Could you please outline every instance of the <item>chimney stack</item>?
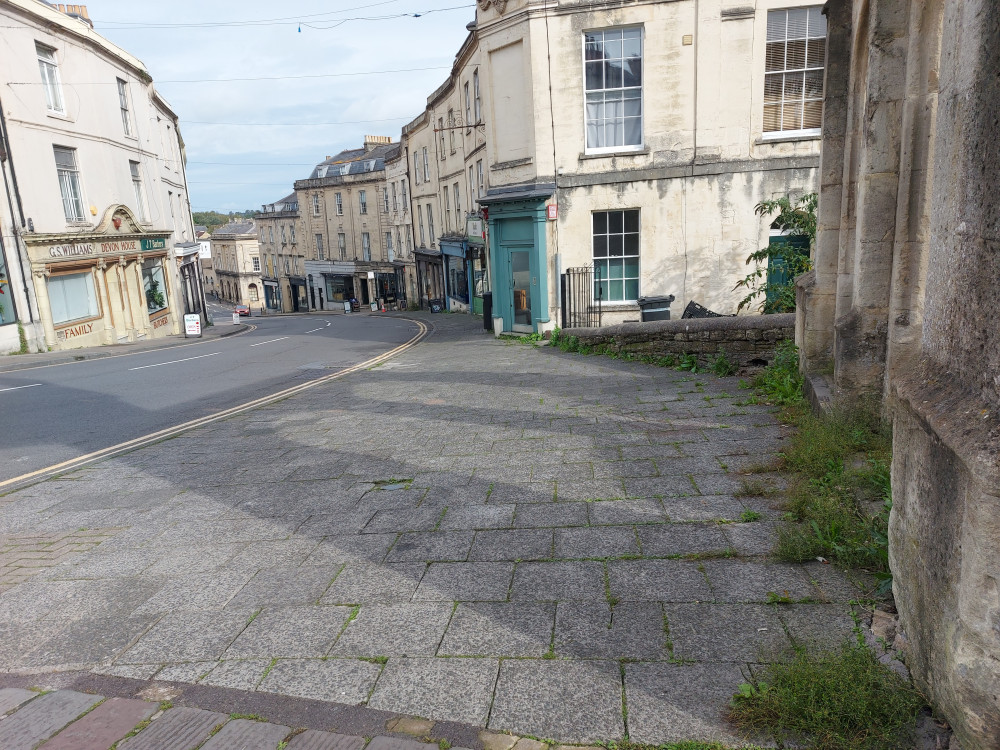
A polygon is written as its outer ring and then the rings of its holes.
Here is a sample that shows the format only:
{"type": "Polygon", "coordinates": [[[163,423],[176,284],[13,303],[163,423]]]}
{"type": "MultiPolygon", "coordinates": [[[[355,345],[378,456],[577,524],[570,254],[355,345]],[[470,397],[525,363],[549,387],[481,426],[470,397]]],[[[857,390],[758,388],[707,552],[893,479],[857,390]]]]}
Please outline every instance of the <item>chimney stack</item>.
{"type": "Polygon", "coordinates": [[[371,150],[375,147],[381,145],[388,145],[392,143],[392,139],[391,136],[386,136],[366,135],[364,141],[364,148],[366,152],[371,150]]]}
{"type": "Polygon", "coordinates": [[[54,7],[61,12],[71,17],[77,18],[85,22],[93,28],[93,23],[89,18],[87,7],[84,5],[72,5],[58,4],[54,7]]]}

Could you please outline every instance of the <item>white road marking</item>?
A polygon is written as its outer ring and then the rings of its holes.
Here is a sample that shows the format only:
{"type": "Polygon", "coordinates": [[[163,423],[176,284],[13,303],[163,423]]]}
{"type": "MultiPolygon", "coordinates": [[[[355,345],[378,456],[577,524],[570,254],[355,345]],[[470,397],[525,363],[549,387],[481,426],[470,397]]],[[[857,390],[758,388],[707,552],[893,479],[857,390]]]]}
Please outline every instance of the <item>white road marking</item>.
{"type": "Polygon", "coordinates": [[[322,326],[321,328],[318,328],[307,331],[304,333],[310,333],[322,330],[322,326]]]}
{"type": "Polygon", "coordinates": [[[137,367],[129,368],[129,371],[132,371],[151,368],[193,360],[217,355],[221,352],[211,353],[212,354],[200,355],[195,357],[187,358],[161,363],[137,367]]]}
{"type": "Polygon", "coordinates": [[[251,345],[251,348],[254,347],[282,340],[289,338],[290,337],[286,336],[275,339],[251,345]]]}
{"type": "Polygon", "coordinates": [[[12,391],[21,389],[35,387],[43,385],[39,383],[40,384],[34,384],[15,387],[6,388],[0,389],[0,392],[12,391]]]}

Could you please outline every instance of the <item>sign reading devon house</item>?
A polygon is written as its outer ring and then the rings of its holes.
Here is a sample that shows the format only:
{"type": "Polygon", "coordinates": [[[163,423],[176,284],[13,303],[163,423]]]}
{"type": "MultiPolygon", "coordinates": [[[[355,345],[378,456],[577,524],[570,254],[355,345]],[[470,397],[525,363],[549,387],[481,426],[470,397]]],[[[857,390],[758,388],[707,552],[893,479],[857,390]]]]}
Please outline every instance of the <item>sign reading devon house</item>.
{"type": "Polygon", "coordinates": [[[57,245],[50,247],[49,253],[53,258],[93,255],[104,253],[114,254],[143,252],[166,249],[166,238],[149,238],[138,240],[127,240],[100,242],[77,243],[57,245]]]}

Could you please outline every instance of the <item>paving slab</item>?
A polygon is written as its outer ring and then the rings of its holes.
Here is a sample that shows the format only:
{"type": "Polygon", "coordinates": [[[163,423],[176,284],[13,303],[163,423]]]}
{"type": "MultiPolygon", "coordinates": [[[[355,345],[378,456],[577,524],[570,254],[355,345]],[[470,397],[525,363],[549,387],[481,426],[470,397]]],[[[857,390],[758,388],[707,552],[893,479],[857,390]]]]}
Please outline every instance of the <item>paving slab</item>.
{"type": "Polygon", "coordinates": [[[575,561],[530,562],[517,564],[511,591],[511,600],[530,601],[605,600],[604,569],[602,562],[589,560],[575,561]]]}
{"type": "Polygon", "coordinates": [[[442,656],[542,657],[551,650],[556,603],[505,602],[461,604],[455,611],[437,653],[442,656]]]}
{"type": "Polygon", "coordinates": [[[446,659],[438,658],[390,658],[368,703],[371,708],[405,714],[431,716],[439,720],[460,722],[475,725],[485,725],[489,714],[499,663],[498,659],[482,658],[446,659]]]}
{"type": "Polygon", "coordinates": [[[284,567],[277,567],[261,570],[226,604],[227,608],[250,608],[268,605],[302,605],[314,603],[324,594],[339,572],[342,566],[334,564],[294,568],[284,567]]]}
{"type": "Polygon", "coordinates": [[[111,698],[68,726],[44,745],[49,750],[105,750],[132,731],[134,727],[154,714],[158,709],[158,704],[145,701],[116,698],[111,698]]]}
{"type": "Polygon", "coordinates": [[[467,558],[476,532],[472,530],[463,530],[459,531],[443,531],[401,534],[395,545],[389,552],[387,558],[388,562],[441,561],[461,561],[467,558]]]}
{"type": "Polygon", "coordinates": [[[269,659],[250,659],[246,660],[228,660],[220,663],[200,680],[202,684],[211,685],[242,690],[253,690],[260,682],[268,668],[273,662],[269,659]]]}
{"type": "Polygon", "coordinates": [[[70,690],[62,690],[44,695],[28,703],[0,722],[0,748],[7,750],[31,750],[102,700],[101,696],[90,695],[70,690]]]}
{"type": "Polygon", "coordinates": [[[365,744],[365,737],[356,737],[316,730],[308,730],[294,736],[289,742],[286,750],[362,750],[365,744]]]}
{"type": "Polygon", "coordinates": [[[655,744],[690,740],[741,745],[744,739],[725,721],[725,711],[733,695],[744,680],[737,664],[674,664],[662,663],[625,664],[625,699],[628,710],[630,739],[637,742],[655,744]]]}
{"type": "Polygon", "coordinates": [[[193,750],[208,738],[214,728],[223,726],[229,719],[228,715],[195,708],[181,707],[166,711],[136,735],[119,743],[119,748],[131,750],[193,750]]]}
{"type": "Polygon", "coordinates": [[[808,581],[801,566],[789,564],[755,562],[736,559],[706,560],[703,565],[712,589],[712,599],[721,602],[767,602],[775,597],[785,597],[794,600],[818,597],[818,591],[808,581]]]}
{"type": "Polygon", "coordinates": [[[692,561],[661,559],[642,560],[613,560],[608,563],[609,584],[611,596],[621,601],[695,602],[711,600],[712,594],[700,564],[692,561]]]}
{"type": "Polygon", "coordinates": [[[651,526],[638,527],[638,534],[644,555],[664,557],[726,550],[731,546],[731,541],[724,533],[720,525],[712,523],[673,523],[651,526]]]}
{"type": "Polygon", "coordinates": [[[301,659],[279,660],[270,670],[257,689],[260,691],[353,705],[357,705],[366,701],[382,669],[379,664],[353,659],[332,658],[324,660],[301,659]]]}
{"type": "Polygon", "coordinates": [[[605,602],[560,602],[557,609],[554,648],[556,656],[588,659],[623,659],[656,660],[670,658],[662,604],[655,602],[622,602],[612,608],[605,602]]]}
{"type": "Polygon", "coordinates": [[[587,508],[589,504],[582,502],[561,502],[563,503],[518,504],[512,525],[518,528],[545,528],[586,526],[588,522],[587,508]]]}
{"type": "Polygon", "coordinates": [[[243,659],[258,657],[271,658],[318,657],[326,655],[351,615],[353,608],[341,606],[313,605],[294,607],[265,608],[236,639],[225,652],[226,658],[243,659]]]}
{"type": "Polygon", "coordinates": [[[785,633],[782,621],[774,605],[700,603],[702,604],[665,604],[673,657],[678,659],[715,662],[756,663],[773,661],[787,654],[792,645],[785,633]]]}
{"type": "Polygon", "coordinates": [[[118,658],[119,663],[132,663],[173,662],[218,659],[234,639],[248,624],[250,612],[224,611],[210,613],[188,612],[177,612],[167,615],[141,637],[137,643],[118,658]]]}
{"type": "Polygon", "coordinates": [[[453,605],[449,602],[415,602],[406,604],[367,604],[362,606],[356,618],[351,621],[331,651],[331,655],[372,657],[434,655],[452,615],[453,605]]]}
{"type": "Polygon", "coordinates": [[[0,716],[2,716],[23,704],[36,697],[38,694],[30,690],[15,688],[5,688],[0,690],[0,716]]]}
{"type": "Polygon", "coordinates": [[[622,686],[619,663],[610,661],[558,661],[508,660],[501,664],[489,725],[489,729],[544,738],[560,738],[567,742],[582,743],[620,740],[624,735],[624,722],[622,712],[622,686]]]}
{"type": "Polygon", "coordinates": [[[290,728],[280,725],[244,719],[234,719],[225,724],[219,732],[211,737],[205,744],[201,746],[200,750],[232,750],[237,748],[241,750],[275,750],[280,742],[291,732],[290,728]]]}
{"type": "Polygon", "coordinates": [[[381,602],[405,602],[411,600],[428,566],[422,562],[415,563],[389,563],[381,565],[362,563],[347,564],[321,599],[321,603],[358,604],[381,602]]]}
{"type": "Polygon", "coordinates": [[[639,554],[639,546],[635,527],[629,526],[600,526],[602,527],[558,529],[555,532],[555,557],[567,559],[618,557],[639,554]]]}
{"type": "Polygon", "coordinates": [[[421,580],[418,588],[413,597],[414,601],[503,601],[507,600],[514,570],[514,563],[500,562],[471,562],[469,563],[431,563],[421,580]]]}

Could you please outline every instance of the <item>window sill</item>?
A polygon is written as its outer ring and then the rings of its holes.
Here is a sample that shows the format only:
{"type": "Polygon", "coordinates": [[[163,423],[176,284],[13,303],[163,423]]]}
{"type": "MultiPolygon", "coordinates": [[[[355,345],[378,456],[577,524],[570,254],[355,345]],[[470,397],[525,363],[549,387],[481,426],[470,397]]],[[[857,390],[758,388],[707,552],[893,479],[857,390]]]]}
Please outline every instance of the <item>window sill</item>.
{"type": "Polygon", "coordinates": [[[580,153],[578,159],[581,161],[595,159],[613,158],[623,156],[639,156],[648,155],[650,152],[649,146],[646,146],[640,149],[591,152],[586,152],[580,153]]]}
{"type": "Polygon", "coordinates": [[[72,118],[65,113],[49,110],[47,110],[46,113],[48,117],[70,123],[74,122],[73,118],[72,118]]]}
{"type": "Polygon", "coordinates": [[[762,145],[774,143],[791,142],[816,141],[822,139],[822,132],[818,130],[814,132],[801,132],[784,134],[778,133],[771,135],[764,134],[754,141],[754,145],[762,145]]]}
{"type": "Polygon", "coordinates": [[[606,310],[612,312],[640,310],[638,302],[634,301],[621,301],[611,302],[605,301],[601,303],[602,310],[606,310]]]}

